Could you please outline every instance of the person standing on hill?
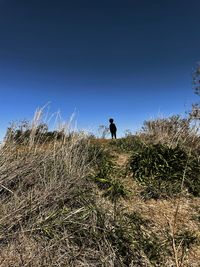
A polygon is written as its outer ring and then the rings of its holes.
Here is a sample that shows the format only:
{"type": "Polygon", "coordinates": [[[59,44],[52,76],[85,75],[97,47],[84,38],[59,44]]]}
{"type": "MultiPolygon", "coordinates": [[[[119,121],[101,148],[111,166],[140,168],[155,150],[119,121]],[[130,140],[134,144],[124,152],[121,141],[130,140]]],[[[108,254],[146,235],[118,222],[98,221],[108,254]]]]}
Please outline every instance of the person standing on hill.
{"type": "Polygon", "coordinates": [[[114,120],[113,119],[109,119],[110,125],[109,127],[112,139],[115,138],[116,140],[116,135],[117,129],[115,123],[114,125],[114,120]]]}

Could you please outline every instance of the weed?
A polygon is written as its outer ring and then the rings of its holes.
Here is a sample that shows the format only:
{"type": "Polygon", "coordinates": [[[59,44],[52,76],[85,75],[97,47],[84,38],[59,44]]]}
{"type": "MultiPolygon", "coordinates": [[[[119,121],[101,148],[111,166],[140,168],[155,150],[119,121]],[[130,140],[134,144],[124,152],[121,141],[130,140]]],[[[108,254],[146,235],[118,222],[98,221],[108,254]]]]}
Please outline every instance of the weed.
{"type": "Polygon", "coordinates": [[[182,178],[185,173],[184,186],[189,192],[195,196],[200,196],[200,168],[199,159],[193,154],[189,154],[184,150],[178,146],[174,148],[171,148],[166,145],[158,144],[151,144],[143,147],[138,152],[134,153],[130,160],[130,169],[133,175],[133,178],[143,185],[145,189],[142,194],[143,194],[145,198],[157,198],[162,197],[173,196],[179,193],[181,188],[182,178]]]}

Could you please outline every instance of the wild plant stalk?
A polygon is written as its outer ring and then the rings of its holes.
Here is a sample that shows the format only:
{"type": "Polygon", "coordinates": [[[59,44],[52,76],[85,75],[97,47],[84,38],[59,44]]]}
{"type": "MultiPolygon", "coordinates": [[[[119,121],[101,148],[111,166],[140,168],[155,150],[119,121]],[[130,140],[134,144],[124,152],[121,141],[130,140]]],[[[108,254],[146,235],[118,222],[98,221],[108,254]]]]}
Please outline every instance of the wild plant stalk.
{"type": "Polygon", "coordinates": [[[176,229],[178,216],[181,204],[181,200],[183,196],[184,188],[184,183],[186,176],[186,174],[188,166],[188,162],[189,158],[191,155],[191,149],[188,155],[188,159],[186,163],[185,169],[184,170],[182,180],[181,182],[180,193],[178,197],[175,211],[173,219],[173,224],[170,223],[169,225],[171,230],[172,244],[172,245],[174,256],[176,267],[180,267],[182,266],[184,257],[182,255],[182,261],[179,261],[178,250],[178,249],[175,242],[176,229]]]}
{"type": "Polygon", "coordinates": [[[184,119],[179,116],[173,116],[168,118],[158,118],[154,120],[145,121],[142,131],[138,135],[147,142],[168,144],[170,147],[174,147],[180,144],[188,148],[200,149],[200,138],[199,134],[200,124],[200,120],[192,120],[189,118],[184,119]]]}

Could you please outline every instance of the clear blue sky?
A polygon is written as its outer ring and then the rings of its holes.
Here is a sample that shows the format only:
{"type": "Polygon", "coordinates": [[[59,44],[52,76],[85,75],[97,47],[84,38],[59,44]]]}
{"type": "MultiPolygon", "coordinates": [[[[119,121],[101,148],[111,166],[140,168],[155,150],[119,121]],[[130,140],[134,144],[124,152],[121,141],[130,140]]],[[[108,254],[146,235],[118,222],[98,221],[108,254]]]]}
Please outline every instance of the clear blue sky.
{"type": "Polygon", "coordinates": [[[42,106],[51,101],[51,112],[60,110],[64,118],[69,118],[76,108],[78,128],[97,129],[100,124],[107,124],[110,117],[115,119],[120,135],[126,129],[137,130],[144,120],[162,114],[166,116],[179,113],[183,114],[197,98],[192,92],[191,77],[192,69],[200,58],[200,0],[170,0],[166,1],[154,0],[83,0],[62,0],[0,0],[0,136],[1,138],[9,122],[25,118],[30,119],[38,106],[42,106]]]}

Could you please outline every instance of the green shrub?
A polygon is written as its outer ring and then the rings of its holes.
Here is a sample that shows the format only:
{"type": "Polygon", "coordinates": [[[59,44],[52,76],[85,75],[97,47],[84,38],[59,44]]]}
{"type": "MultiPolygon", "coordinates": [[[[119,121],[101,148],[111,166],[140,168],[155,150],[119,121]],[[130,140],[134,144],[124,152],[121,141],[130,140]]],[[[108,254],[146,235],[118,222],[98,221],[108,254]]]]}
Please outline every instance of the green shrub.
{"type": "Polygon", "coordinates": [[[111,142],[111,146],[112,145],[116,147],[121,151],[126,152],[130,152],[134,150],[138,150],[143,144],[141,139],[140,138],[140,137],[132,135],[128,135],[127,137],[123,138],[121,138],[114,141],[116,142],[111,142]]]}
{"type": "Polygon", "coordinates": [[[109,178],[113,175],[114,171],[114,164],[112,161],[112,157],[110,153],[103,148],[98,144],[90,144],[89,151],[89,162],[92,162],[93,164],[94,177],[104,178],[109,178]]]}
{"type": "Polygon", "coordinates": [[[171,196],[178,194],[181,190],[181,184],[184,179],[184,189],[187,189],[189,193],[193,194],[195,196],[200,196],[200,166],[198,157],[192,154],[187,152],[178,146],[171,148],[166,145],[160,144],[151,144],[142,147],[138,152],[134,152],[130,160],[130,169],[133,174],[133,178],[137,180],[139,183],[145,187],[145,190],[142,192],[145,198],[155,198],[171,196]]]}

